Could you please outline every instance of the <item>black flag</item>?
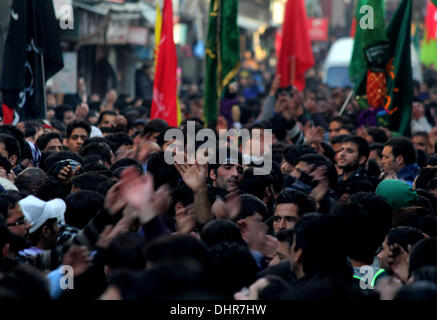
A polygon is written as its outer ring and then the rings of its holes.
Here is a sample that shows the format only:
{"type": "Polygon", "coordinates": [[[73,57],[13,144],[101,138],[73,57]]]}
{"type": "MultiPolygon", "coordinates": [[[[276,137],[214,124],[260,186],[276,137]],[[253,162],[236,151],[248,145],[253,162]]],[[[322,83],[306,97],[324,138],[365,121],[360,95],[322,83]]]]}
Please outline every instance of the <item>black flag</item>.
{"type": "Polygon", "coordinates": [[[6,41],[0,87],[3,92],[3,119],[5,124],[30,119],[45,119],[45,81],[62,69],[64,65],[60,43],[60,26],[56,19],[52,1],[42,0],[14,0],[12,5],[8,36],[6,41]]]}

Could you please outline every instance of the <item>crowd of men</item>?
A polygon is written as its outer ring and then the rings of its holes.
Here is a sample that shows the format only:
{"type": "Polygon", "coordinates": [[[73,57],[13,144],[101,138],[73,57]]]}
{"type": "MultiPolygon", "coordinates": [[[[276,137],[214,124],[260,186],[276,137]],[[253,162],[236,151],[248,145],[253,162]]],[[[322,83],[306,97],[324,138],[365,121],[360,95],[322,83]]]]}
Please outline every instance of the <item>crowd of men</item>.
{"type": "MultiPolygon", "coordinates": [[[[259,176],[255,171],[261,164],[242,160],[252,156],[240,143],[235,157],[228,156],[224,162],[206,164],[168,163],[163,152],[174,141],[166,141],[165,134],[171,127],[161,119],[149,119],[150,101],[135,100],[112,90],[103,98],[93,95],[85,102],[80,95],[66,96],[63,104],[57,105],[55,96],[48,91],[47,119],[23,121],[15,125],[0,125],[0,299],[166,300],[171,299],[304,300],[333,299],[356,300],[408,300],[437,299],[437,127],[437,83],[416,84],[410,137],[402,137],[384,127],[356,127],[357,119],[361,111],[353,99],[339,115],[348,90],[330,89],[313,79],[310,88],[300,92],[293,87],[279,88],[277,79],[261,66],[261,71],[242,70],[237,83],[226,90],[217,121],[207,126],[218,134],[220,129],[272,130],[273,141],[268,150],[273,161],[271,170],[259,176]]],[[[179,128],[188,139],[187,123],[194,121],[196,132],[204,127],[201,90],[193,84],[180,98],[184,119],[179,128]]],[[[216,156],[235,147],[230,139],[225,144],[216,146],[216,156]]],[[[186,138],[182,150],[188,152],[186,138]]]]}

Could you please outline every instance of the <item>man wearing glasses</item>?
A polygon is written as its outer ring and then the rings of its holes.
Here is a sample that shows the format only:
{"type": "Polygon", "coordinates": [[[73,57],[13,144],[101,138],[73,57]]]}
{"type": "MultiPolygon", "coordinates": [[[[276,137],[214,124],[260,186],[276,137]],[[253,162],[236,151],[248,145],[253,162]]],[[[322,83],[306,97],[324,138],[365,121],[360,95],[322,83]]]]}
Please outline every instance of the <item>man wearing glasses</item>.
{"type": "Polygon", "coordinates": [[[315,212],[316,208],[316,204],[314,200],[309,196],[301,191],[293,190],[285,190],[280,193],[276,203],[274,214],[274,218],[273,227],[275,235],[279,233],[281,230],[285,230],[294,228],[295,223],[306,213],[315,212]]]}
{"type": "Polygon", "coordinates": [[[28,246],[26,238],[28,234],[30,227],[29,222],[25,219],[21,208],[18,203],[19,199],[18,195],[6,194],[0,194],[0,212],[6,220],[7,226],[11,234],[10,248],[8,257],[12,258],[16,258],[19,251],[28,246]]]}

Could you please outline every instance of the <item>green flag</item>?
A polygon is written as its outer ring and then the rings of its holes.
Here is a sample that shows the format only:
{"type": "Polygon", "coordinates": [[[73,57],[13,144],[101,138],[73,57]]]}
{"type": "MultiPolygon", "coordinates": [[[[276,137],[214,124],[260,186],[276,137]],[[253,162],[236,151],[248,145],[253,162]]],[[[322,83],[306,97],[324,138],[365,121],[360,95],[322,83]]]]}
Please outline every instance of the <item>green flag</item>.
{"type": "Polygon", "coordinates": [[[210,4],[208,22],[208,30],[206,46],[206,67],[204,97],[204,118],[207,125],[211,123],[217,119],[223,90],[232,80],[237,73],[240,65],[239,32],[237,23],[238,9],[238,0],[210,0],[210,4]]]}
{"type": "Polygon", "coordinates": [[[437,0],[431,0],[431,1],[437,8],[437,0]]]}
{"type": "Polygon", "coordinates": [[[354,83],[358,83],[365,76],[368,65],[365,55],[364,49],[387,42],[384,18],[385,14],[383,1],[379,0],[358,0],[357,3],[355,16],[356,22],[356,29],[354,41],[354,46],[349,70],[350,78],[354,83]]]}

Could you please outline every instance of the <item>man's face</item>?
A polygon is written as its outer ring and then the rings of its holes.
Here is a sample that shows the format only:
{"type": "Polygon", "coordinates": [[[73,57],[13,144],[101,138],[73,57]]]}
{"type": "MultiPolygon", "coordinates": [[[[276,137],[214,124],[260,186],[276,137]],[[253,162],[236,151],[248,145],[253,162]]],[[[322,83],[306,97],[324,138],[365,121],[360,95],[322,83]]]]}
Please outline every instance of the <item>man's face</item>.
{"type": "Polygon", "coordinates": [[[357,169],[361,164],[359,163],[360,157],[358,151],[358,147],[355,143],[347,142],[342,144],[342,146],[337,156],[337,165],[342,169],[345,171],[353,171],[357,169]]]}
{"type": "Polygon", "coordinates": [[[243,172],[243,166],[233,163],[230,163],[219,166],[217,170],[216,182],[216,186],[225,190],[229,191],[237,187],[237,183],[241,181],[242,176],[243,172]]]}
{"type": "Polygon", "coordinates": [[[369,159],[373,159],[376,160],[380,168],[382,168],[382,159],[379,155],[378,150],[371,150],[369,154],[369,159]]]}
{"type": "Polygon", "coordinates": [[[412,138],[412,142],[416,150],[422,150],[426,152],[427,152],[428,142],[426,137],[416,135],[412,138]]]}
{"type": "Polygon", "coordinates": [[[280,244],[277,250],[276,255],[278,258],[279,262],[281,262],[287,260],[291,261],[291,257],[290,250],[291,249],[290,244],[286,241],[278,243],[280,244]]]}
{"type": "Polygon", "coordinates": [[[24,239],[27,235],[30,228],[30,224],[29,223],[25,218],[22,211],[20,206],[17,203],[16,205],[13,209],[8,209],[8,217],[6,222],[11,233],[12,233],[24,239]]]}
{"type": "Polygon", "coordinates": [[[9,160],[14,167],[15,163],[12,163],[10,157],[9,159],[9,154],[6,149],[5,146],[6,145],[2,142],[0,142],[0,154],[9,160]]]}
{"type": "Polygon", "coordinates": [[[83,128],[78,128],[73,129],[71,136],[67,140],[67,146],[72,152],[79,153],[82,146],[84,142],[88,137],[87,131],[83,128]]]}
{"type": "Polygon", "coordinates": [[[294,178],[299,179],[301,175],[302,172],[308,173],[310,169],[310,165],[308,163],[301,161],[299,162],[298,162],[291,174],[294,178]]]}
{"type": "Polygon", "coordinates": [[[377,257],[379,260],[381,267],[387,271],[391,269],[388,263],[388,260],[390,252],[389,247],[387,241],[387,237],[385,237],[382,247],[382,250],[378,253],[377,257]]]}
{"type": "Polygon", "coordinates": [[[115,126],[115,122],[116,116],[114,115],[113,115],[108,114],[104,115],[102,120],[98,127],[101,128],[111,128],[115,126]]]}
{"type": "Polygon", "coordinates": [[[392,147],[390,146],[385,146],[382,153],[382,167],[383,171],[387,173],[392,172],[397,172],[401,169],[396,160],[392,152],[392,147]]]}
{"type": "Polygon", "coordinates": [[[275,210],[274,217],[274,221],[273,226],[275,234],[282,230],[285,230],[294,228],[295,224],[299,219],[298,210],[298,205],[291,203],[283,203],[277,205],[275,210]]]}
{"type": "Polygon", "coordinates": [[[45,237],[45,248],[47,249],[51,249],[55,248],[59,231],[59,227],[57,221],[55,220],[50,226],[45,237]]]}
{"type": "Polygon", "coordinates": [[[51,139],[46,146],[43,151],[54,151],[59,152],[63,150],[63,148],[62,144],[60,140],[56,138],[52,139],[51,139]]]}
{"type": "Polygon", "coordinates": [[[336,121],[333,121],[329,123],[329,139],[332,140],[332,138],[336,137],[336,136],[340,135],[340,132],[342,128],[342,124],[340,122],[336,121]]]}
{"type": "Polygon", "coordinates": [[[67,125],[76,119],[75,115],[72,111],[68,111],[64,113],[63,123],[67,126],[69,126],[67,125]]]}

